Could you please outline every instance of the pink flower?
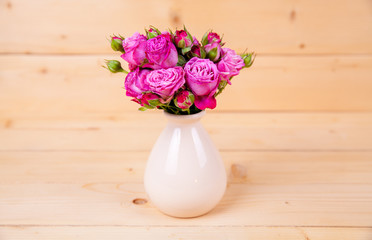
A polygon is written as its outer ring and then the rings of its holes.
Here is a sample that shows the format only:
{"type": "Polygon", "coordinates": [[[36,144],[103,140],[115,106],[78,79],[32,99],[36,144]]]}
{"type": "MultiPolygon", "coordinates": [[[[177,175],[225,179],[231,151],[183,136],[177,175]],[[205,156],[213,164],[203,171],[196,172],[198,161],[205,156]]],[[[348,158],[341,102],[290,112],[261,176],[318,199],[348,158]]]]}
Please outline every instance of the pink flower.
{"type": "Polygon", "coordinates": [[[211,32],[209,32],[207,37],[208,43],[212,43],[214,42],[219,43],[221,42],[221,38],[220,37],[217,33],[211,32]]]}
{"type": "Polygon", "coordinates": [[[175,46],[172,42],[172,38],[169,33],[167,34],[162,34],[147,41],[146,50],[147,59],[149,60],[149,63],[143,66],[155,69],[175,67],[178,61],[178,54],[175,46]]]}
{"type": "Polygon", "coordinates": [[[184,68],[186,78],[186,82],[189,87],[192,91],[195,96],[195,103],[196,107],[202,110],[206,108],[210,108],[212,109],[216,107],[216,100],[214,96],[218,88],[220,80],[219,73],[216,66],[213,62],[208,59],[202,59],[195,57],[188,62],[186,64],[184,68]]]}
{"type": "Polygon", "coordinates": [[[197,57],[201,58],[202,53],[201,46],[199,45],[193,45],[191,49],[191,52],[194,57],[197,57]]]}
{"type": "Polygon", "coordinates": [[[176,97],[174,98],[174,102],[176,106],[182,109],[187,109],[191,107],[193,105],[195,97],[194,96],[192,93],[186,90],[182,90],[182,91],[178,93],[176,97]]]}
{"type": "Polygon", "coordinates": [[[186,48],[191,46],[192,44],[191,37],[188,37],[188,33],[184,30],[178,30],[177,29],[176,34],[174,38],[174,41],[177,46],[177,47],[182,48],[186,48]]]}
{"type": "Polygon", "coordinates": [[[235,51],[228,48],[222,48],[222,57],[220,61],[218,62],[217,67],[223,80],[225,80],[231,85],[230,79],[234,76],[238,75],[240,70],[245,66],[244,61],[240,56],[235,53],[235,51]]]}
{"type": "Polygon", "coordinates": [[[141,65],[146,57],[145,51],[147,38],[143,35],[142,35],[137,32],[132,36],[123,40],[123,46],[125,53],[120,56],[129,63],[137,66],[141,65]]]}
{"type": "Polygon", "coordinates": [[[193,44],[191,48],[191,54],[193,57],[204,58],[205,58],[206,54],[204,49],[200,44],[198,40],[194,37],[193,40],[193,44]]]}
{"type": "Polygon", "coordinates": [[[152,93],[148,92],[150,93],[146,93],[142,96],[141,101],[141,103],[139,103],[143,106],[144,104],[149,105],[150,105],[149,101],[152,100],[161,100],[159,96],[153,93],[152,93]]]}
{"type": "Polygon", "coordinates": [[[137,68],[136,70],[129,72],[127,76],[126,75],[125,83],[126,95],[137,99],[141,99],[143,95],[143,93],[149,90],[149,87],[146,85],[145,80],[150,71],[145,69],[141,70],[139,69],[141,68],[137,68]]]}
{"type": "Polygon", "coordinates": [[[145,83],[148,87],[150,91],[157,94],[167,101],[173,96],[176,91],[182,87],[185,83],[184,72],[182,67],[175,67],[173,68],[154,70],[149,73],[146,78],[145,83]]]}
{"type": "Polygon", "coordinates": [[[215,62],[219,60],[221,52],[221,48],[220,44],[216,42],[212,42],[204,46],[205,50],[207,54],[207,56],[211,61],[215,62]]]}

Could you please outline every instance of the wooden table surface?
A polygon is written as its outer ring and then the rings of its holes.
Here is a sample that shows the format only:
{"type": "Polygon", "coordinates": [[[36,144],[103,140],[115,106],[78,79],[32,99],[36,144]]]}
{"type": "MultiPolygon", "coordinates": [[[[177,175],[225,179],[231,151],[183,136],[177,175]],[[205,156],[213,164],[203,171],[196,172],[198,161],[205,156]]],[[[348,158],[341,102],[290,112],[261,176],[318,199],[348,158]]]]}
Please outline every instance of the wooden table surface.
{"type": "Polygon", "coordinates": [[[226,194],[216,209],[202,217],[190,219],[176,219],[164,215],[154,208],[144,192],[142,179],[148,151],[165,124],[165,119],[160,112],[138,113],[134,112],[111,115],[89,115],[62,118],[30,117],[14,117],[3,121],[0,137],[1,144],[0,159],[0,239],[229,239],[372,239],[372,113],[222,113],[210,111],[203,119],[203,123],[220,149],[225,162],[229,178],[226,194]]]}
{"type": "Polygon", "coordinates": [[[372,9],[370,0],[280,0],[236,0],[232,1],[168,0],[149,1],[139,0],[31,0],[0,0],[0,240],[35,239],[39,240],[67,239],[90,240],[98,239],[195,240],[299,239],[310,240],[372,240],[372,9]],[[113,33],[129,36],[151,24],[163,29],[180,27],[184,24],[199,39],[209,27],[224,35],[227,46],[241,53],[247,48],[257,52],[257,58],[252,68],[243,71],[219,97],[217,110],[208,111],[202,122],[221,152],[228,176],[228,188],[222,201],[212,212],[199,218],[178,219],[165,216],[154,207],[145,194],[142,179],[147,158],[153,144],[166,123],[160,111],[137,112],[137,105],[126,98],[122,88],[124,76],[110,74],[101,67],[105,59],[121,59],[112,53],[106,38],[113,33]]]}

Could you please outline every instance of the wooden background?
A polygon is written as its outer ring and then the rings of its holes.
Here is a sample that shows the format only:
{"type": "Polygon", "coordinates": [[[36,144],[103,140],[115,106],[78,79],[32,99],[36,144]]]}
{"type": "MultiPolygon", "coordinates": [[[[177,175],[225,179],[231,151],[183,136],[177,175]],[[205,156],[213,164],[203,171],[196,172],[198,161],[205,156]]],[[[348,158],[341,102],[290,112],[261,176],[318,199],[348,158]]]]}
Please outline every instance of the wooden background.
{"type": "Polygon", "coordinates": [[[238,0],[190,1],[68,0],[0,0],[0,239],[249,239],[372,239],[372,0],[320,0],[306,1],[294,0],[268,1],[238,0]],[[175,219],[162,215],[148,202],[142,186],[142,178],[147,155],[166,121],[159,112],[137,113],[137,106],[126,97],[122,88],[125,76],[112,74],[100,67],[105,59],[120,59],[111,50],[106,38],[113,33],[129,36],[151,24],[163,29],[187,26],[190,32],[200,38],[208,28],[223,34],[228,46],[242,53],[246,48],[258,54],[253,67],[241,73],[218,99],[218,108],[209,112],[203,122],[222,154],[229,176],[229,187],[221,204],[208,215],[194,219],[175,219]]]}

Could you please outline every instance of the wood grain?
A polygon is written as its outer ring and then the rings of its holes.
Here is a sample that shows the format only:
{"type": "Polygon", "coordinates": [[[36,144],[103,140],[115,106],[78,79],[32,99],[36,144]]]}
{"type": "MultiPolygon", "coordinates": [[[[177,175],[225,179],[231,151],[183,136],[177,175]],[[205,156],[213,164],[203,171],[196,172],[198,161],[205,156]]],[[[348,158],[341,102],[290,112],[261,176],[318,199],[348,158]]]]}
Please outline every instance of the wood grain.
{"type": "Polygon", "coordinates": [[[154,2],[127,0],[113,0],[109,3],[97,0],[35,1],[10,0],[0,2],[0,28],[2,32],[0,39],[0,53],[83,53],[87,54],[111,52],[105,38],[114,33],[118,33],[128,36],[152,24],[164,29],[171,27],[181,27],[185,23],[191,32],[200,38],[207,29],[212,28],[216,31],[224,34],[228,46],[241,52],[248,48],[264,54],[325,54],[355,54],[372,53],[372,13],[371,2],[367,0],[295,1],[290,0],[280,1],[256,1],[252,0],[214,1],[198,1],[194,0],[182,1],[163,0],[154,2]]]}
{"type": "MultiPolygon", "coordinates": [[[[347,57],[326,57],[322,56],[300,57],[278,57],[258,56],[254,68],[242,70],[241,75],[233,79],[233,84],[226,89],[218,98],[217,111],[372,111],[372,80],[372,57],[367,56],[347,57]]],[[[138,104],[131,102],[129,97],[125,97],[123,86],[125,75],[114,75],[100,67],[104,60],[114,56],[11,56],[0,56],[0,115],[22,114],[47,115],[58,115],[63,116],[85,112],[113,112],[136,111],[138,104]]]]}
{"type": "Polygon", "coordinates": [[[175,219],[162,214],[149,202],[139,205],[133,203],[135,199],[147,199],[142,183],[130,183],[121,181],[113,183],[97,183],[87,182],[83,184],[74,183],[64,184],[60,183],[22,184],[0,184],[0,224],[39,225],[98,225],[159,226],[169,225],[176,226],[190,225],[209,226],[218,226],[223,225],[227,222],[231,225],[258,226],[348,226],[371,227],[372,217],[372,184],[302,184],[298,183],[269,185],[255,184],[229,184],[223,199],[213,211],[203,217],[190,219],[175,219]]]}
{"type": "MultiPolygon", "coordinates": [[[[349,150],[359,151],[372,150],[372,113],[360,113],[351,115],[346,113],[325,114],[301,113],[274,113],[270,114],[262,113],[216,113],[212,112],[202,119],[207,130],[218,147],[222,150],[309,150],[317,151],[332,150],[344,151],[349,150]]],[[[8,118],[4,119],[4,127],[0,132],[0,151],[53,151],[64,150],[87,151],[146,151],[150,150],[157,137],[165,125],[164,117],[158,112],[146,113],[140,112],[131,114],[123,114],[122,118],[113,116],[102,119],[96,119],[92,116],[83,118],[77,117],[73,119],[59,119],[54,120],[46,118],[33,120],[21,120],[11,119],[11,126],[6,127],[9,122],[8,118]]]]}
{"type": "MultiPolygon", "coordinates": [[[[225,162],[229,183],[260,184],[319,184],[372,184],[372,152],[305,152],[301,151],[287,152],[269,152],[265,151],[257,152],[222,152],[222,157],[225,162]]],[[[61,183],[78,183],[83,184],[87,182],[102,183],[126,182],[135,183],[142,183],[146,161],[148,157],[149,152],[68,152],[64,151],[50,152],[17,152],[7,151],[0,153],[0,184],[61,183]]]]}
{"type": "Polygon", "coordinates": [[[130,239],[149,240],[158,239],[169,240],[190,239],[211,240],[209,239],[220,240],[232,239],[237,240],[255,239],[262,240],[272,239],[281,240],[297,240],[299,239],[314,240],[349,239],[368,240],[372,237],[372,228],[342,228],[338,227],[334,228],[326,227],[243,227],[239,226],[235,227],[226,226],[210,227],[199,227],[195,226],[189,227],[149,227],[105,226],[93,226],[95,227],[83,226],[70,227],[62,226],[10,226],[8,227],[0,227],[0,233],[3,239],[17,239],[21,240],[26,239],[35,238],[39,240],[63,240],[68,239],[91,240],[97,240],[108,239],[112,240],[119,239],[130,239]]]}

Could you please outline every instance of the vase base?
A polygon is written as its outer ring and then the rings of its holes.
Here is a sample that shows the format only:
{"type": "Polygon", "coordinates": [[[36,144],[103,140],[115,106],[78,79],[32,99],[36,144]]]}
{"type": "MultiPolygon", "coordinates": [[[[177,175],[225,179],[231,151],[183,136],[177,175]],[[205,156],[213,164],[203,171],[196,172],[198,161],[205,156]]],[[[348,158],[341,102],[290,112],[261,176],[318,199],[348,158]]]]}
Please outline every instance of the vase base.
{"type": "Polygon", "coordinates": [[[158,209],[161,213],[170,217],[182,219],[188,219],[201,217],[208,214],[209,213],[213,211],[213,209],[209,210],[206,212],[195,214],[189,215],[185,214],[183,215],[171,214],[163,211],[159,209],[158,209]]]}

